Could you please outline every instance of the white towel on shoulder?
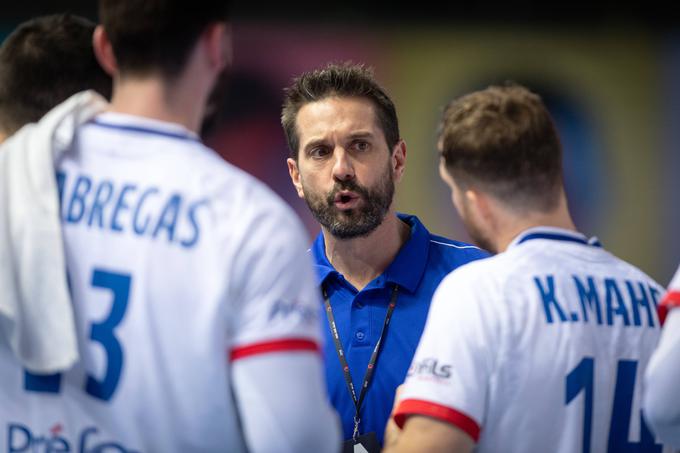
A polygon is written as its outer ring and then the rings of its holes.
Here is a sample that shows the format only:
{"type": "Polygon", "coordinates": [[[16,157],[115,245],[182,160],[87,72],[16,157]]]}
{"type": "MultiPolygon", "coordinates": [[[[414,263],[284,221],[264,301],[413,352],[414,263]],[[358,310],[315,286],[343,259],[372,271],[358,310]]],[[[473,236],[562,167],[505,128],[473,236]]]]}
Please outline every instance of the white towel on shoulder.
{"type": "Polygon", "coordinates": [[[0,332],[20,361],[30,371],[42,374],[56,373],[69,368],[79,359],[73,310],[67,282],[62,231],[60,220],[58,195],[55,172],[55,162],[72,144],[77,128],[108,107],[106,101],[94,91],[85,91],[75,95],[53,109],[37,123],[25,126],[0,146],[0,332]]]}

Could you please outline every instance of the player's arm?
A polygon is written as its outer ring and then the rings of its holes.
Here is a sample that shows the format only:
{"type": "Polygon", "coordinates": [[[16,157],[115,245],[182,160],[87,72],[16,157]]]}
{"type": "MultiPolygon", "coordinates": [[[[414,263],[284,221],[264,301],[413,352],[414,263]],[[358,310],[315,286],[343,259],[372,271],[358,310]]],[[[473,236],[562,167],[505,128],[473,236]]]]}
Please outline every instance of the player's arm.
{"type": "Polygon", "coordinates": [[[419,452],[425,451],[433,453],[471,453],[475,444],[472,438],[467,433],[453,425],[437,419],[425,416],[413,415],[406,419],[403,429],[399,429],[395,422],[391,419],[386,429],[384,453],[419,452]]]}
{"type": "Polygon", "coordinates": [[[680,447],[680,292],[670,291],[662,303],[670,309],[664,325],[659,345],[655,351],[645,372],[643,406],[643,411],[646,419],[655,434],[665,443],[680,447]]]}
{"type": "Polygon", "coordinates": [[[243,433],[250,452],[299,452],[303,451],[336,453],[340,445],[339,425],[335,414],[328,404],[322,377],[322,370],[319,354],[302,351],[280,351],[242,358],[233,362],[234,393],[239,409],[243,433]]]}
{"type": "Polygon", "coordinates": [[[478,287],[469,271],[462,268],[447,276],[435,293],[424,331],[405,382],[400,388],[393,416],[387,426],[385,435],[387,451],[439,451],[470,452],[478,440],[487,404],[487,383],[494,367],[499,328],[495,323],[488,303],[479,303],[486,298],[478,294],[478,287]]]}
{"type": "Polygon", "coordinates": [[[254,222],[243,242],[235,274],[239,287],[234,290],[231,298],[237,302],[234,312],[238,314],[233,326],[232,347],[230,352],[232,388],[248,450],[252,452],[338,452],[341,442],[338,419],[328,402],[323,375],[322,359],[319,353],[321,304],[301,226],[288,211],[274,208],[254,222]]]}

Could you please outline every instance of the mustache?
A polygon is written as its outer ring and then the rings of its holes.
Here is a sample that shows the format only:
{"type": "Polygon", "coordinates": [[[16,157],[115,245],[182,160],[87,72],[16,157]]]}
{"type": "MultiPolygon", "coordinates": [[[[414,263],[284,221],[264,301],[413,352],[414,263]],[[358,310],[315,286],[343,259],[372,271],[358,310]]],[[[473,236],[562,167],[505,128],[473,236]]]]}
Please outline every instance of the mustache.
{"type": "Polygon", "coordinates": [[[346,180],[348,181],[336,182],[332,191],[328,195],[326,199],[329,206],[333,206],[335,198],[338,192],[345,190],[354,192],[358,194],[366,200],[370,199],[370,194],[368,190],[357,183],[353,180],[346,180]]]}

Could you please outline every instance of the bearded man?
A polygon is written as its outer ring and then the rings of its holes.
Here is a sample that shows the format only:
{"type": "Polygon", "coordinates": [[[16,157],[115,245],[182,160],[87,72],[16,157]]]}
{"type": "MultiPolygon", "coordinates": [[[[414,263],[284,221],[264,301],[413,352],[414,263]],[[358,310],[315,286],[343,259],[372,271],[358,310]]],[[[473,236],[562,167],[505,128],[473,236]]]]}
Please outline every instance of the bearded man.
{"type": "MultiPolygon", "coordinates": [[[[323,351],[329,396],[343,423],[346,451],[364,451],[379,451],[385,426],[390,414],[397,386],[403,382],[423,329],[434,290],[445,276],[459,266],[489,255],[477,247],[430,234],[416,216],[396,213],[393,203],[394,191],[406,168],[406,145],[400,136],[394,103],[374,78],[372,72],[359,64],[332,65],[300,75],[286,91],[282,114],[282,123],[291,153],[287,161],[290,176],[299,196],[305,200],[322,229],[311,249],[329,326],[323,351]]],[[[449,373],[434,362],[411,373],[449,373]]]]}

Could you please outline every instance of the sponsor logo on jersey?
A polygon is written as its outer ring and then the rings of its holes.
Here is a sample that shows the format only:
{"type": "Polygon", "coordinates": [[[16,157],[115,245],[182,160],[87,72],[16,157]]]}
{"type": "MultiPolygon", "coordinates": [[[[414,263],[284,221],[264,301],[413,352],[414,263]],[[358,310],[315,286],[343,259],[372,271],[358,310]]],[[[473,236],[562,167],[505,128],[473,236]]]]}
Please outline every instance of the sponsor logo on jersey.
{"type": "Polygon", "coordinates": [[[276,300],[269,313],[268,319],[270,322],[278,319],[285,320],[289,319],[292,316],[298,317],[303,323],[311,324],[316,322],[318,317],[318,313],[315,307],[295,301],[276,300]]]}
{"type": "Polygon", "coordinates": [[[448,364],[440,364],[437,358],[426,358],[420,361],[414,361],[411,365],[406,376],[428,376],[441,379],[446,379],[450,377],[452,365],[448,364]]]}
{"type": "Polygon", "coordinates": [[[25,452],[36,453],[52,453],[63,452],[86,453],[139,453],[136,451],[128,448],[114,441],[102,439],[98,429],[93,426],[87,427],[80,431],[75,439],[69,439],[63,433],[63,425],[59,422],[49,429],[49,433],[36,433],[27,426],[19,423],[8,423],[7,428],[7,453],[21,453],[25,452]]]}

